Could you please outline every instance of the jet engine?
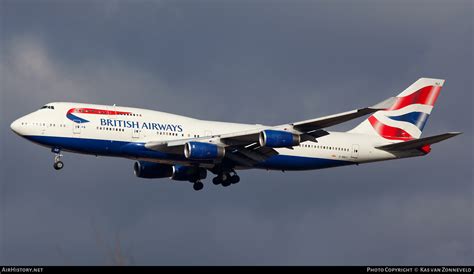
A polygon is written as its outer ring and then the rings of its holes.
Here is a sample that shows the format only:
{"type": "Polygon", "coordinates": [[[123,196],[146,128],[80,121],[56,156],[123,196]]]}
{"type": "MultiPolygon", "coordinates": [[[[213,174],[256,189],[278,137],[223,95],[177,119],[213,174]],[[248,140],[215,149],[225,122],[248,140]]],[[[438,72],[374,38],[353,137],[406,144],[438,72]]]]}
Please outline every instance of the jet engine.
{"type": "Polygon", "coordinates": [[[271,147],[287,147],[296,146],[300,144],[301,140],[300,136],[287,131],[267,130],[263,130],[259,136],[259,140],[260,146],[271,147]]]}
{"type": "Polygon", "coordinates": [[[134,164],[134,172],[137,177],[150,179],[163,178],[169,178],[173,180],[182,181],[189,181],[193,182],[201,180],[207,178],[207,170],[204,168],[192,166],[185,166],[175,165],[175,166],[164,164],[151,162],[141,161],[136,161],[134,164]]]}
{"type": "Polygon", "coordinates": [[[173,176],[173,166],[169,165],[151,162],[141,161],[136,161],[134,164],[134,172],[137,177],[144,178],[152,179],[153,178],[168,178],[173,176]]]}
{"type": "Polygon", "coordinates": [[[184,148],[184,153],[186,158],[196,160],[210,160],[223,158],[225,154],[225,148],[214,144],[199,142],[187,142],[184,148]]]}
{"type": "Polygon", "coordinates": [[[207,176],[207,171],[205,168],[192,166],[184,166],[176,165],[174,166],[173,167],[173,173],[171,178],[172,180],[183,181],[189,181],[193,182],[201,180],[206,178],[207,176]]]}

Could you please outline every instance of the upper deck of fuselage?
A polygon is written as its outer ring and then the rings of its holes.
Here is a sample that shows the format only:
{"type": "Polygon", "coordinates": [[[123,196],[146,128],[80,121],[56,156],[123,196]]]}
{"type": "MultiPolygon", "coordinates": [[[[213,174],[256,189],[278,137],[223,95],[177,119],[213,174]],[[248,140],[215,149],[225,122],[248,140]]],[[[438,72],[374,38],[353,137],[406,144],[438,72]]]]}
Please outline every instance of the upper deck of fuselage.
{"type": "Polygon", "coordinates": [[[186,116],[155,110],[132,107],[113,105],[106,105],[76,102],[52,102],[46,104],[36,111],[47,110],[53,110],[55,111],[50,113],[58,113],[64,117],[69,112],[91,114],[92,111],[100,117],[108,119],[120,119],[148,121],[156,121],[171,123],[176,123],[205,128],[216,133],[226,133],[253,129],[263,127],[261,124],[255,124],[233,123],[216,121],[204,120],[186,116]],[[53,108],[44,108],[49,106],[53,108]]]}

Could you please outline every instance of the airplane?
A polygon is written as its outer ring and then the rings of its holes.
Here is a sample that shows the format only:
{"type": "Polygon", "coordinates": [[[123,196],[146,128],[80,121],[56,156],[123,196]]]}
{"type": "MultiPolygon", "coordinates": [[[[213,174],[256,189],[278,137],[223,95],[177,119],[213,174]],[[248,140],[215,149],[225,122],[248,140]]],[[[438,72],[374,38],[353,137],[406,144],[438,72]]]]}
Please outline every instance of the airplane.
{"type": "Polygon", "coordinates": [[[462,133],[452,132],[421,138],[422,131],[434,106],[445,80],[441,79],[420,78],[399,94],[372,106],[318,118],[273,126],[208,121],[158,111],[129,107],[63,102],[48,103],[39,109],[16,120],[11,125],[11,129],[18,135],[36,144],[49,148],[55,154],[54,167],[57,171],[63,168],[62,151],[91,155],[128,158],[134,160],[133,169],[137,177],[149,179],[166,178],[173,180],[191,182],[195,191],[201,190],[208,173],[214,174],[213,184],[226,187],[241,181],[236,170],[257,169],[287,171],[310,170],[344,166],[427,155],[431,150],[431,145],[462,133]],[[371,115],[354,128],[346,132],[327,131],[329,127],[367,115],[371,115]]]}

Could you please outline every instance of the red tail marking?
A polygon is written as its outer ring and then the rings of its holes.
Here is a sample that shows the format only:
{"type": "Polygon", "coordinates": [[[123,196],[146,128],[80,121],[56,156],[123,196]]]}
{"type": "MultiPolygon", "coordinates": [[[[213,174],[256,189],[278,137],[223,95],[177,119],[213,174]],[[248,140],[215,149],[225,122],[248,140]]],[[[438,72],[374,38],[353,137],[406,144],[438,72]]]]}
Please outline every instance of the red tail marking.
{"type": "Polygon", "coordinates": [[[370,116],[368,119],[372,126],[377,132],[378,134],[387,139],[396,140],[403,140],[405,141],[414,139],[409,133],[402,129],[389,126],[384,124],[377,120],[374,116],[370,116]]]}
{"type": "Polygon", "coordinates": [[[400,109],[408,105],[415,104],[421,104],[434,106],[440,91],[442,87],[438,86],[427,86],[422,88],[411,94],[404,97],[397,97],[397,100],[393,106],[387,110],[395,110],[400,109]]]}

